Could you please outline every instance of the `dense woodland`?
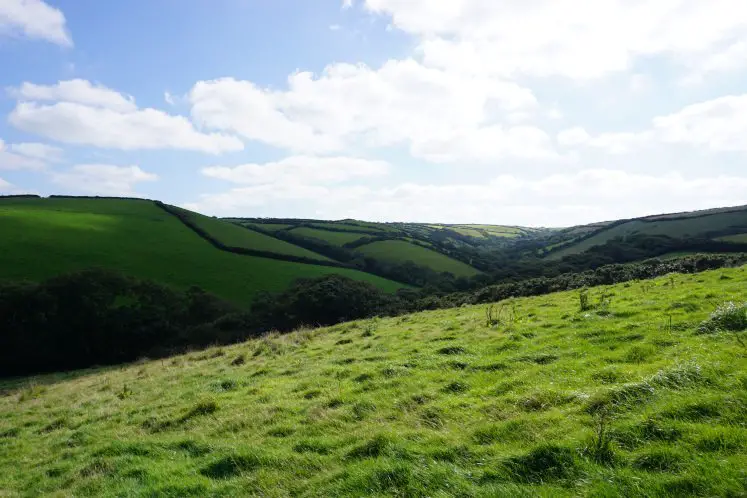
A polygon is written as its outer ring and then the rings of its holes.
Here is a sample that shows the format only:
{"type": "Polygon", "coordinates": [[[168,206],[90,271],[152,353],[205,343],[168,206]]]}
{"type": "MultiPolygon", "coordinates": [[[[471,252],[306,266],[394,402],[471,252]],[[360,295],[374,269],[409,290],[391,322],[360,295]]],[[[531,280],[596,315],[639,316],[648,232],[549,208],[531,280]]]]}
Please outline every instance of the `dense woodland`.
{"type": "Polygon", "coordinates": [[[90,270],[61,276],[39,283],[7,283],[0,285],[0,322],[4,325],[0,338],[0,376],[19,375],[45,371],[54,371],[125,362],[144,357],[159,357],[212,344],[226,344],[241,341],[273,330],[288,331],[304,326],[326,325],[367,317],[396,315],[416,311],[498,301],[509,297],[538,295],[557,291],[657,277],[674,272],[691,273],[747,263],[745,254],[723,254],[692,256],[667,261],[651,260],[637,263],[606,265],[593,269],[505,282],[460,292],[448,292],[429,286],[416,290],[403,290],[395,295],[385,293],[370,284],[335,275],[300,281],[280,294],[264,294],[247,310],[239,309],[197,288],[180,291],[152,282],[135,279],[103,270],[90,270]]]}

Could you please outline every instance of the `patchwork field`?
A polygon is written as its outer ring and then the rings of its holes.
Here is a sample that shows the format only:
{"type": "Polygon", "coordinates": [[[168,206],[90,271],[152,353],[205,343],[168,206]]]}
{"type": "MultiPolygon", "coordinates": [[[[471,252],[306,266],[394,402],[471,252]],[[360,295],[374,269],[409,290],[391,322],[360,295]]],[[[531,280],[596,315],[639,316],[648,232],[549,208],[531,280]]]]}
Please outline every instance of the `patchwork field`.
{"type": "Polygon", "coordinates": [[[726,236],[718,238],[718,240],[720,240],[730,242],[743,243],[747,243],[747,233],[742,233],[740,234],[726,236]]]}
{"type": "Polygon", "coordinates": [[[307,237],[315,238],[336,246],[341,246],[347,243],[355,241],[368,236],[365,234],[350,232],[340,232],[304,227],[291,229],[289,233],[307,237]]]}
{"type": "Polygon", "coordinates": [[[246,223],[247,225],[259,228],[264,230],[273,231],[284,230],[292,227],[293,225],[284,224],[262,223],[246,223]]]}
{"type": "Polygon", "coordinates": [[[283,255],[297,256],[326,261],[331,260],[324,256],[273,237],[227,222],[185,210],[180,210],[188,215],[195,224],[220,242],[229,246],[265,251],[283,255]]]}
{"type": "Polygon", "coordinates": [[[473,276],[479,273],[477,270],[462,262],[432,250],[400,240],[388,240],[375,242],[356,248],[357,251],[367,256],[390,262],[401,263],[412,261],[421,266],[427,267],[439,272],[449,272],[457,276],[473,276]]]}
{"type": "Polygon", "coordinates": [[[747,227],[747,209],[739,211],[733,212],[723,212],[707,216],[697,215],[687,216],[683,218],[670,219],[673,215],[656,217],[655,221],[632,220],[601,231],[592,236],[549,254],[547,258],[551,260],[558,259],[571,254],[579,254],[594,246],[601,245],[616,237],[625,237],[633,235],[664,235],[676,238],[706,237],[711,233],[726,230],[732,230],[736,233],[747,227]]]}
{"type": "Polygon", "coordinates": [[[744,303],[746,267],[591,289],[583,312],[578,291],[504,302],[493,310],[493,323],[486,323],[486,305],[341,324],[327,329],[304,330],[158,361],[0,382],[0,495],[7,496],[541,496],[744,496],[747,491],[747,361],[742,330],[747,327],[745,308],[709,320],[711,313],[726,302],[744,303]]]}
{"type": "MultiPolygon", "coordinates": [[[[247,305],[259,291],[282,291],[298,278],[310,278],[335,273],[370,282],[387,291],[394,291],[403,286],[394,282],[358,271],[247,256],[220,251],[198,236],[175,217],[160,209],[151,201],[73,198],[51,199],[4,199],[0,200],[0,279],[41,280],[52,276],[93,267],[101,267],[183,288],[196,285],[237,304],[247,305]]],[[[282,249],[284,242],[271,239],[273,247],[282,249]]],[[[220,236],[240,236],[231,228],[220,236]]],[[[252,232],[236,227],[251,236],[252,232]]]]}

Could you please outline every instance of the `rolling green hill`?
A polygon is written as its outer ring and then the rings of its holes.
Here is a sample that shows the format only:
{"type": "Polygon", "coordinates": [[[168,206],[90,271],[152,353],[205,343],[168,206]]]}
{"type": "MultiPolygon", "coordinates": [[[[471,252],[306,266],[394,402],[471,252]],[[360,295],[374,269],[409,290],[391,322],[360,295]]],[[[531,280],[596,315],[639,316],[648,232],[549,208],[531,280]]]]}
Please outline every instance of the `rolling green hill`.
{"type": "MultiPolygon", "coordinates": [[[[497,309],[495,324],[486,323],[486,305],[427,312],[383,320],[373,319],[248,341],[235,346],[192,353],[166,360],[0,382],[0,496],[281,496],[534,497],[598,496],[621,497],[743,496],[747,493],[747,358],[737,330],[747,328],[744,308],[729,321],[709,320],[709,315],[725,301],[744,302],[747,267],[690,275],[681,275],[590,290],[591,308],[580,312],[578,291],[503,302],[497,309]]],[[[107,221],[76,218],[80,230],[104,229],[107,221]]]]}
{"type": "MultiPolygon", "coordinates": [[[[359,271],[235,254],[219,250],[201,238],[176,218],[156,206],[152,201],[139,200],[71,198],[0,198],[0,279],[17,279],[40,280],[51,276],[95,266],[117,270],[127,274],[184,288],[195,285],[238,304],[248,304],[258,291],[282,291],[298,278],[312,278],[331,273],[338,273],[355,279],[368,281],[387,291],[394,291],[403,285],[359,271]]],[[[199,220],[220,237],[228,237],[235,242],[248,245],[256,243],[264,248],[281,252],[305,254],[304,249],[234,226],[222,227],[223,222],[206,218],[199,220]]]]}
{"type": "Polygon", "coordinates": [[[350,232],[341,232],[318,229],[306,227],[301,227],[290,230],[290,233],[307,237],[315,238],[336,246],[341,246],[347,243],[355,241],[368,236],[366,234],[350,232]]]}
{"type": "Polygon", "coordinates": [[[740,208],[726,208],[688,213],[669,214],[608,223],[601,225],[590,225],[586,231],[581,230],[580,226],[558,234],[561,239],[547,246],[558,248],[547,255],[547,259],[556,260],[568,255],[582,253],[594,246],[601,245],[617,237],[625,238],[635,235],[662,235],[681,239],[704,238],[716,238],[727,235],[741,233],[747,230],[747,207],[740,208]]]}
{"type": "Polygon", "coordinates": [[[747,233],[740,233],[742,234],[737,234],[728,236],[720,237],[717,240],[727,241],[728,242],[747,243],[747,233]]]}
{"type": "Polygon", "coordinates": [[[185,213],[196,225],[225,245],[270,252],[286,255],[296,256],[325,261],[329,261],[329,258],[278,239],[240,226],[193,212],[178,208],[173,208],[185,213]]]}
{"type": "Polygon", "coordinates": [[[438,272],[449,272],[458,277],[463,276],[469,277],[478,274],[477,270],[466,264],[435,251],[402,240],[386,240],[367,244],[355,249],[366,256],[391,262],[400,263],[410,261],[438,272]]]}
{"type": "MultiPolygon", "coordinates": [[[[472,260],[472,253],[463,251],[475,251],[477,247],[488,245],[497,240],[506,241],[532,233],[532,229],[486,225],[435,225],[404,223],[378,223],[353,220],[319,221],[304,219],[273,219],[227,218],[233,223],[257,227],[280,238],[285,236],[300,237],[314,240],[343,253],[330,251],[325,253],[324,248],[312,247],[315,251],[322,252],[339,261],[352,261],[358,252],[382,265],[395,265],[410,261],[420,266],[439,272],[448,272],[458,276],[474,276],[481,272],[464,262],[472,260]],[[388,239],[360,245],[345,246],[370,236],[388,239]],[[265,229],[265,227],[284,227],[279,230],[265,229]]],[[[295,244],[303,245],[303,240],[289,240],[295,244]]],[[[397,275],[389,278],[402,279],[408,275],[397,275]]]]}

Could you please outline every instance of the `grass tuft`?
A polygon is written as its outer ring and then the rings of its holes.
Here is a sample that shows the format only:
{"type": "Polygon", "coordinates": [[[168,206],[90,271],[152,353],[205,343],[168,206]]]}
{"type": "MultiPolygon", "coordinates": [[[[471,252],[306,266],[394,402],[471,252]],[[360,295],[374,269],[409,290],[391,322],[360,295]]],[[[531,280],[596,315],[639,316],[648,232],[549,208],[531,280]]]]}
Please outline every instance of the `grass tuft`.
{"type": "Polygon", "coordinates": [[[572,448],[550,444],[545,444],[533,449],[527,454],[511,458],[504,465],[516,481],[531,483],[539,483],[548,481],[572,479],[580,472],[580,466],[576,452],[572,448]]]}

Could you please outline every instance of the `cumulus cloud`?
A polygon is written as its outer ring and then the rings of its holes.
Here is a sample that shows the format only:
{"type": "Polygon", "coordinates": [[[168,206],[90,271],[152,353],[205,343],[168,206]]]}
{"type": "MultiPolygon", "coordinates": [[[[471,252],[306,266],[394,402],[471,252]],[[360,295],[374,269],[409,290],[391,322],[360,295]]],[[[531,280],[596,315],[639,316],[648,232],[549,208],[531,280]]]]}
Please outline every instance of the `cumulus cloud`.
{"type": "Polygon", "coordinates": [[[77,103],[95,107],[99,107],[121,112],[135,111],[137,108],[134,98],[103,86],[80,79],[61,81],[54,85],[41,85],[25,82],[17,89],[11,89],[11,94],[21,100],[44,101],[64,101],[77,103]]]}
{"type": "Polygon", "coordinates": [[[72,80],[49,86],[24,83],[15,93],[21,100],[9,116],[9,122],[18,129],[65,143],[92,145],[97,147],[130,150],[139,149],[176,149],[191,150],[217,154],[221,152],[243,150],[243,144],[238,138],[220,133],[205,133],[198,131],[187,118],[168,114],[153,108],[138,109],[132,98],[105,87],[95,85],[83,80],[72,80]],[[50,105],[39,101],[55,101],[50,105]]]}
{"type": "Polygon", "coordinates": [[[633,174],[621,170],[589,169],[575,172],[554,174],[543,178],[531,179],[513,175],[499,175],[486,182],[442,185],[410,183],[388,187],[299,185],[294,184],[260,185],[235,188],[227,192],[205,195],[186,207],[210,214],[230,216],[297,216],[297,208],[327,219],[354,218],[381,221],[400,221],[517,224],[539,226],[565,226],[609,219],[747,203],[747,176],[724,176],[687,178],[675,172],[664,174],[633,174]]]}
{"type": "Polygon", "coordinates": [[[216,166],[203,169],[202,173],[207,176],[239,184],[256,185],[268,184],[272,185],[289,184],[321,185],[339,183],[355,178],[372,178],[386,176],[390,170],[390,166],[387,162],[345,157],[326,157],[297,156],[286,158],[280,161],[262,164],[248,164],[232,167],[216,166]]]}
{"type": "Polygon", "coordinates": [[[73,45],[72,40],[66,29],[66,22],[64,14],[59,10],[40,0],[0,0],[0,35],[23,36],[33,39],[45,40],[62,46],[69,47],[73,45]]]}
{"type": "Polygon", "coordinates": [[[747,65],[747,41],[739,40],[729,45],[721,51],[706,53],[699,57],[695,57],[689,64],[690,68],[688,73],[679,82],[685,86],[701,84],[710,76],[721,73],[727,73],[731,71],[742,69],[747,65]]]}
{"type": "Polygon", "coordinates": [[[685,144],[703,147],[715,151],[747,151],[747,142],[744,138],[747,134],[747,94],[722,97],[704,102],[687,106],[680,111],[653,119],[653,129],[661,141],[672,144],[685,144]]]}
{"type": "Polygon", "coordinates": [[[19,143],[17,144],[12,144],[8,147],[11,151],[24,156],[46,162],[58,162],[62,160],[64,152],[61,148],[41,143],[19,143]]]}
{"type": "Polygon", "coordinates": [[[599,148],[611,153],[626,153],[654,144],[682,145],[696,147],[715,152],[747,152],[747,143],[744,139],[747,133],[747,94],[723,97],[687,106],[673,113],[652,118],[650,129],[636,132],[605,133],[592,135],[583,128],[576,127],[561,131],[557,136],[558,144],[568,147],[583,146],[599,148]]]}
{"type": "Polygon", "coordinates": [[[103,164],[83,164],[74,166],[69,171],[52,173],[51,179],[54,183],[70,191],[100,195],[125,196],[135,196],[134,187],[138,183],[158,180],[157,175],[143,171],[137,166],[119,166],[103,164]]]}
{"type": "Polygon", "coordinates": [[[329,153],[352,147],[381,147],[406,145],[414,156],[431,160],[482,159],[490,160],[509,156],[530,157],[551,157],[550,141],[543,131],[526,126],[512,127],[504,122],[514,113],[533,113],[539,104],[531,91],[515,83],[497,79],[467,76],[451,71],[428,67],[413,59],[389,60],[377,70],[364,65],[331,64],[318,77],[306,71],[289,76],[287,91],[263,89],[251,82],[226,79],[197,82],[190,94],[193,119],[205,127],[231,132],[278,147],[304,153],[329,153]]]}
{"type": "Polygon", "coordinates": [[[676,63],[683,64],[722,52],[729,41],[747,35],[747,6],[740,0],[715,0],[708,2],[693,0],[673,0],[654,2],[639,2],[615,0],[539,0],[528,2],[503,2],[480,0],[365,0],[365,7],[371,12],[389,16],[397,28],[421,38],[420,49],[427,64],[459,71],[481,74],[545,76],[559,75],[575,79],[591,79],[630,69],[636,59],[657,56],[673,57],[676,63]]]}
{"type": "Polygon", "coordinates": [[[33,155],[29,156],[28,154],[16,153],[20,151],[13,151],[21,144],[14,144],[6,145],[2,139],[0,139],[0,170],[40,170],[45,168],[45,162],[40,158],[34,157],[33,155]]]}

